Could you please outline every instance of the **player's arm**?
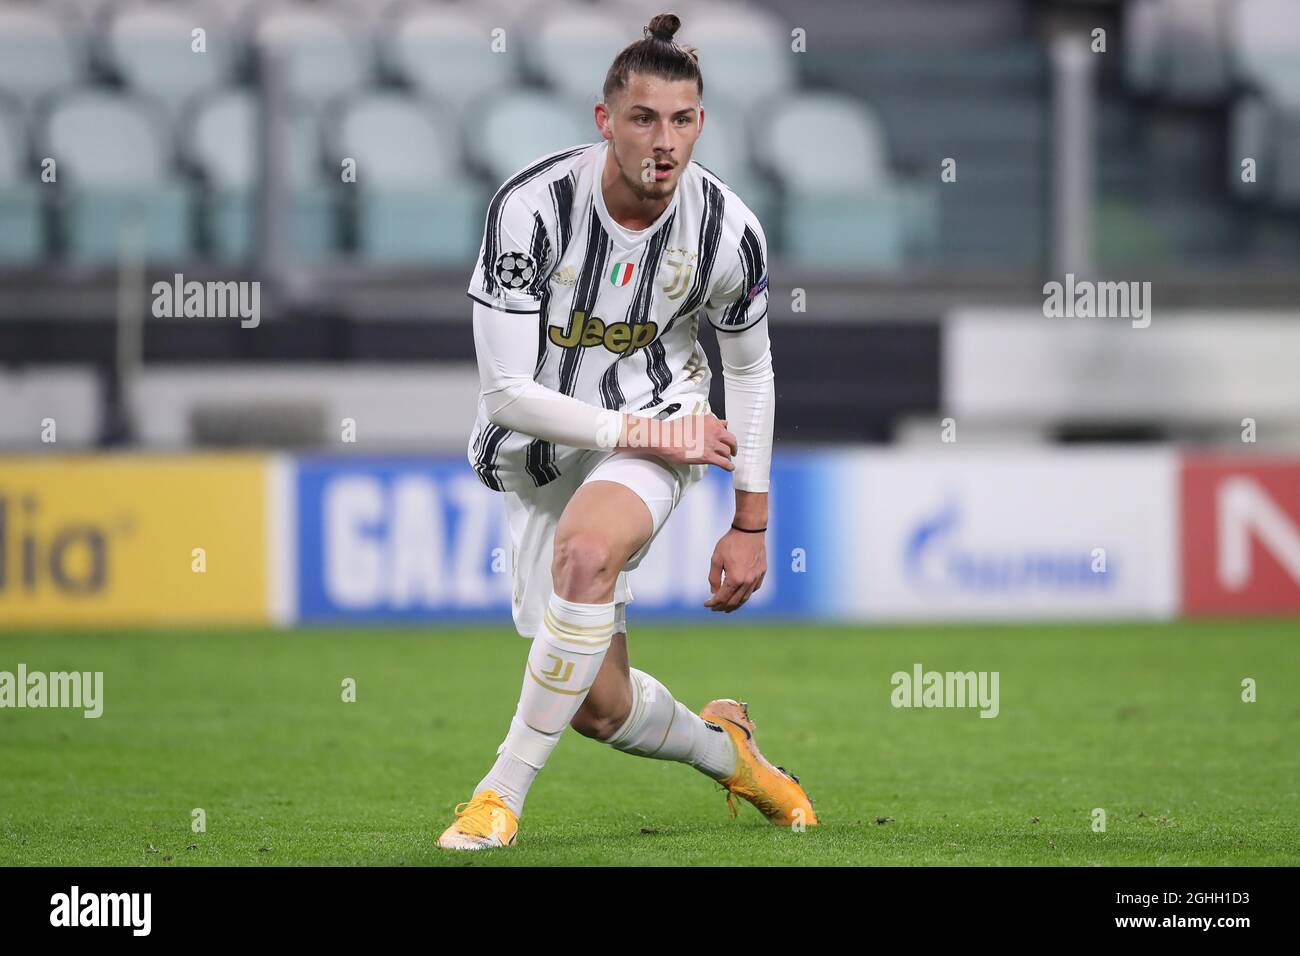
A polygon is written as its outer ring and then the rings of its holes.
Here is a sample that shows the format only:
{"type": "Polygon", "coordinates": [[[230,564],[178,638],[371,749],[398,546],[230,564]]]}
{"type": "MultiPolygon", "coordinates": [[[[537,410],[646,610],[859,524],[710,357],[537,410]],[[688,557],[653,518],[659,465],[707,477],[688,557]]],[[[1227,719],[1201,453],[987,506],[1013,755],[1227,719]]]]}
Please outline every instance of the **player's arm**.
{"type": "MultiPolygon", "coordinates": [[[[748,217],[738,251],[705,307],[705,314],[716,331],[724,378],[724,393],[728,425],[739,441],[733,484],[737,492],[737,518],[758,516],[766,519],[766,495],[769,489],[775,406],[774,375],[767,317],[769,305],[766,240],[756,219],[748,217]]],[[[765,527],[766,521],[747,525],[738,520],[742,527],[765,527]]]]}
{"type": "Polygon", "coordinates": [[[475,302],[473,324],[481,393],[488,418],[496,425],[562,445],[583,448],[635,447],[671,460],[718,465],[730,471],[735,442],[715,418],[703,428],[703,442],[674,441],[682,434],[665,428],[649,429],[645,418],[599,407],[541,385],[533,377],[538,354],[540,330],[536,316],[508,312],[475,302]],[[655,438],[655,445],[644,443],[645,435],[655,438]]]}
{"type": "Polygon", "coordinates": [[[619,411],[601,408],[545,387],[533,380],[540,347],[542,292],[556,265],[554,212],[529,195],[526,189],[505,185],[497,193],[488,207],[479,255],[466,293],[473,303],[473,330],[481,396],[489,420],[498,426],[563,445],[586,448],[613,448],[623,439],[627,424],[619,411]]]}
{"type": "Polygon", "coordinates": [[[756,222],[744,241],[735,276],[723,285],[720,305],[705,310],[716,331],[723,368],[727,422],[738,441],[733,480],[736,501],[734,522],[715,548],[709,578],[712,595],[705,606],[725,612],[735,611],[761,586],[766,572],[765,533],[768,523],[768,501],[775,409],[774,372],[766,318],[768,305],[765,238],[756,222]]]}
{"type": "Polygon", "coordinates": [[[496,425],[559,444],[582,448],[611,448],[618,444],[625,428],[624,415],[617,410],[604,409],[542,386],[533,379],[533,372],[537,361],[539,328],[536,316],[514,314],[476,302],[473,307],[473,329],[482,400],[489,420],[496,425]]]}
{"type": "Polygon", "coordinates": [[[774,370],[766,321],[761,321],[739,332],[730,334],[720,333],[718,339],[724,377],[724,392],[729,426],[738,439],[733,485],[736,493],[736,524],[744,528],[764,528],[767,523],[767,499],[770,482],[775,406],[774,370]]]}

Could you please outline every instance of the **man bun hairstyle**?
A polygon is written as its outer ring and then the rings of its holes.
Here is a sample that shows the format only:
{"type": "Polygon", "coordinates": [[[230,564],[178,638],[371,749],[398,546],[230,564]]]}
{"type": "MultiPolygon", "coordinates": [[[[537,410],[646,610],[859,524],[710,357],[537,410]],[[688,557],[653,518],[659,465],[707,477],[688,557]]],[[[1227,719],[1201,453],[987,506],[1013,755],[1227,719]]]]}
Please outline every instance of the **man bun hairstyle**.
{"type": "Polygon", "coordinates": [[[644,73],[670,80],[692,80],[696,83],[699,96],[703,97],[703,82],[697,49],[678,44],[673,38],[681,26],[681,19],[671,12],[654,16],[648,25],[643,28],[643,38],[628,45],[617,55],[609,69],[603,88],[604,99],[607,103],[612,95],[626,88],[629,76],[634,73],[644,73]]]}
{"type": "Polygon", "coordinates": [[[681,19],[674,14],[669,13],[655,16],[651,21],[649,25],[643,28],[644,36],[671,41],[681,25],[681,19]]]}

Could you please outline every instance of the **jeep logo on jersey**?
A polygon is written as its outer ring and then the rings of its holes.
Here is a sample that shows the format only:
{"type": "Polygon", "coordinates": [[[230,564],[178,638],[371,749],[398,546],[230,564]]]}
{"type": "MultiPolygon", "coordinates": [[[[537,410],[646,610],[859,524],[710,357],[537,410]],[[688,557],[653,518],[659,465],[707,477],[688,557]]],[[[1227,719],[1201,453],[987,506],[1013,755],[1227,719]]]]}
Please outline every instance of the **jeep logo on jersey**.
{"type": "Polygon", "coordinates": [[[575,310],[571,314],[568,326],[563,330],[558,326],[550,326],[548,335],[551,342],[563,348],[603,346],[614,354],[625,355],[649,345],[657,336],[658,326],[653,322],[631,324],[627,322],[617,322],[608,325],[599,317],[575,310]]]}

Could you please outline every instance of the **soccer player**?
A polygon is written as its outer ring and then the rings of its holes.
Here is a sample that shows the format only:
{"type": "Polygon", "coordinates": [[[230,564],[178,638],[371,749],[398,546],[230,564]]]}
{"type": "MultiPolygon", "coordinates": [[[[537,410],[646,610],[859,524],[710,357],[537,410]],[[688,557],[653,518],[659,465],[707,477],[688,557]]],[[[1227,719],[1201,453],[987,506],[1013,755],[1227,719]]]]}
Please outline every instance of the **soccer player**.
{"type": "Polygon", "coordinates": [[[734,817],[733,794],[750,802],[774,825],[818,822],[797,777],[768,762],[758,750],[746,703],[716,699],[695,715],[652,676],[629,666],[626,639],[627,572],[637,567],[682,495],[713,465],[734,473],[735,519],[711,556],[709,608],[734,612],[762,585],[775,392],[767,325],[767,248],[761,224],[735,193],[690,157],[703,125],[703,83],[696,51],[674,42],[680,18],[663,13],[615,58],[594,115],[603,140],[543,156],[503,183],[489,205],[480,255],[469,286],[481,395],[468,455],[479,480],[504,496],[513,549],[513,617],[519,634],[532,640],[517,708],[495,762],[438,841],[440,847],[472,850],[514,844],[527,792],[567,727],[632,755],[685,762],[722,784],[734,817]],[[701,317],[716,327],[723,366],[728,421],[717,420],[707,408],[711,370],[696,335],[701,317]]]}

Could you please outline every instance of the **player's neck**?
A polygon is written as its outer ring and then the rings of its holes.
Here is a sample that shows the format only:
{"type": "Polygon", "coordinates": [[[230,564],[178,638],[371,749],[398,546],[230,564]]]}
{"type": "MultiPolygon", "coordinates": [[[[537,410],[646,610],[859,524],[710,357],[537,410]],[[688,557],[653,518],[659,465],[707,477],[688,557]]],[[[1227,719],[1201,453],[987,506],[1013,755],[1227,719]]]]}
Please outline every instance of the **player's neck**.
{"type": "Polygon", "coordinates": [[[611,149],[606,156],[601,182],[602,195],[606,209],[613,220],[628,230],[637,231],[648,228],[657,220],[671,202],[675,189],[666,196],[647,199],[635,192],[622,176],[611,149]]]}

